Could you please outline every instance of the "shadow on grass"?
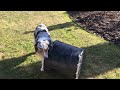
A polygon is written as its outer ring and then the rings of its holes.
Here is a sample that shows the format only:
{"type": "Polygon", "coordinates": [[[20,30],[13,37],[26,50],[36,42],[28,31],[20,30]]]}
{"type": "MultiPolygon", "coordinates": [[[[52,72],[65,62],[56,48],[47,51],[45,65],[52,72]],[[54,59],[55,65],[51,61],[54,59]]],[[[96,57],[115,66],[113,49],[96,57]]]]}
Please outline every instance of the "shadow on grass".
{"type": "Polygon", "coordinates": [[[34,54],[35,54],[35,52],[31,52],[33,53],[30,53],[26,55],[18,57],[7,59],[3,59],[5,60],[0,61],[0,65],[5,65],[7,67],[11,68],[16,66],[20,64],[26,60],[26,58],[34,54]],[[12,64],[10,63],[13,62],[12,64]]]}
{"type": "MultiPolygon", "coordinates": [[[[100,44],[85,48],[86,51],[85,58],[83,61],[82,70],[81,68],[81,73],[80,77],[83,78],[91,78],[91,77],[93,78],[101,74],[103,74],[109,71],[113,71],[112,70],[120,67],[120,47],[109,43],[102,43],[104,44],[100,44]]],[[[105,75],[101,78],[107,78],[109,77],[105,75]]],[[[117,77],[118,79],[118,76],[116,76],[115,77],[116,78],[117,77]]],[[[110,77],[109,78],[114,78],[114,77],[110,77]]],[[[118,72],[116,73],[119,73],[120,76],[120,73],[118,72]]],[[[115,74],[117,75],[119,74],[115,74]]]]}
{"type": "MultiPolygon", "coordinates": [[[[10,59],[4,59],[4,60],[0,61],[0,78],[14,78],[14,76],[13,77],[10,76],[13,72],[12,72],[16,66],[17,66],[26,60],[26,58],[36,53],[35,52],[33,52],[23,56],[20,56],[20,57],[10,58],[10,59]]],[[[15,74],[15,75],[17,75],[15,74]]],[[[15,72],[14,72],[15,73],[15,72]]]]}
{"type": "MultiPolygon", "coordinates": [[[[106,43],[102,43],[104,44],[100,44],[85,48],[84,48],[86,51],[85,58],[84,58],[81,70],[80,78],[82,79],[85,78],[93,78],[101,74],[105,74],[104,73],[120,67],[120,47],[117,46],[112,44],[106,43]]],[[[60,73],[53,71],[45,72],[40,72],[41,62],[39,62],[33,63],[27,66],[17,66],[26,60],[26,58],[36,53],[33,52],[23,56],[14,58],[7,59],[0,61],[0,78],[5,79],[70,79],[66,77],[68,76],[61,75],[60,73]]],[[[106,77],[101,77],[104,78],[108,78],[106,77]]],[[[118,71],[117,73],[119,73],[118,71]]],[[[110,76],[109,78],[111,78],[110,76]]]]}
{"type": "MultiPolygon", "coordinates": [[[[49,26],[47,27],[49,31],[55,30],[58,29],[68,28],[75,25],[73,22],[68,22],[60,24],[49,26]]],[[[34,31],[27,31],[22,34],[25,34],[34,33],[34,31]]]]}
{"type": "Polygon", "coordinates": [[[51,26],[48,26],[49,31],[56,30],[54,29],[59,29],[68,28],[75,25],[73,22],[67,22],[65,23],[59,24],[51,26]]]}
{"type": "Polygon", "coordinates": [[[43,72],[40,71],[41,66],[41,62],[40,61],[35,63],[29,64],[31,65],[23,66],[24,65],[20,66],[19,65],[24,62],[27,58],[28,57],[35,54],[35,52],[31,52],[33,53],[30,53],[26,55],[18,57],[7,59],[3,59],[5,60],[0,61],[0,79],[62,79],[66,77],[64,76],[63,76],[56,72],[55,71],[43,72]]]}

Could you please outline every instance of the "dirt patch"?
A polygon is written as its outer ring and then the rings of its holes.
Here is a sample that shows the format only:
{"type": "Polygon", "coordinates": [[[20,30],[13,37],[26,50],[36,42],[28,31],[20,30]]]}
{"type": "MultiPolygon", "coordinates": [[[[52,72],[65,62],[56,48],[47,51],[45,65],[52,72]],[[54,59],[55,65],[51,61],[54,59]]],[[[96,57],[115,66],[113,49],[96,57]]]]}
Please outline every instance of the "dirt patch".
{"type": "Polygon", "coordinates": [[[77,23],[83,28],[84,28],[89,32],[93,33],[105,39],[106,40],[118,45],[120,45],[120,11],[68,11],[68,15],[69,14],[71,19],[77,23]]]}

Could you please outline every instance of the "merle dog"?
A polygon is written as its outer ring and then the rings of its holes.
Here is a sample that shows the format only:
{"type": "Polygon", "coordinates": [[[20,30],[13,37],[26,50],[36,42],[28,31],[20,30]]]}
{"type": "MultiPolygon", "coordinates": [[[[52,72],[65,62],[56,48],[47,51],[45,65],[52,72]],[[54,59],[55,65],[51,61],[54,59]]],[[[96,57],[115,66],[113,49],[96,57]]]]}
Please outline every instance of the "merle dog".
{"type": "Polygon", "coordinates": [[[41,24],[37,26],[34,32],[35,45],[34,43],[34,45],[36,53],[39,55],[42,60],[42,65],[40,70],[43,71],[44,71],[44,59],[47,58],[48,58],[48,51],[49,49],[52,45],[52,40],[50,36],[50,34],[46,26],[47,25],[41,24]]]}

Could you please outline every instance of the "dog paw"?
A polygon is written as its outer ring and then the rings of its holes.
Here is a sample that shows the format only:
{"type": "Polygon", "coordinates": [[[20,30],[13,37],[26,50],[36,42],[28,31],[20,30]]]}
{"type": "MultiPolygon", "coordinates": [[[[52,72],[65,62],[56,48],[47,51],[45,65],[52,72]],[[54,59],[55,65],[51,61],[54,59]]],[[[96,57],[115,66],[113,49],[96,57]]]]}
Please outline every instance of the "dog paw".
{"type": "Polygon", "coordinates": [[[44,71],[43,67],[42,69],[41,67],[40,71],[44,71]]]}

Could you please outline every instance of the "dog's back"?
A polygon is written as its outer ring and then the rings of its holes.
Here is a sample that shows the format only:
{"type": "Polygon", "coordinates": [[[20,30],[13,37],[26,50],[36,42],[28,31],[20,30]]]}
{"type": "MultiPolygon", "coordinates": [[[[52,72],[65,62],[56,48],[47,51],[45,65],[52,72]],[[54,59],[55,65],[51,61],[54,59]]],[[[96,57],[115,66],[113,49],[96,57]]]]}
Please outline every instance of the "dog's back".
{"type": "Polygon", "coordinates": [[[41,24],[37,26],[35,30],[34,35],[35,40],[38,40],[40,38],[51,40],[50,33],[49,34],[47,27],[43,24],[41,24]]]}
{"type": "Polygon", "coordinates": [[[38,40],[38,39],[45,40],[51,40],[50,34],[49,36],[48,33],[45,31],[41,31],[36,34],[38,35],[35,35],[35,39],[38,40]]]}
{"type": "Polygon", "coordinates": [[[47,27],[43,24],[41,24],[37,26],[34,33],[35,43],[35,50],[37,53],[38,47],[37,46],[38,42],[42,42],[47,40],[49,42],[48,47],[52,46],[52,41],[50,36],[50,32],[49,34],[47,27]]]}

